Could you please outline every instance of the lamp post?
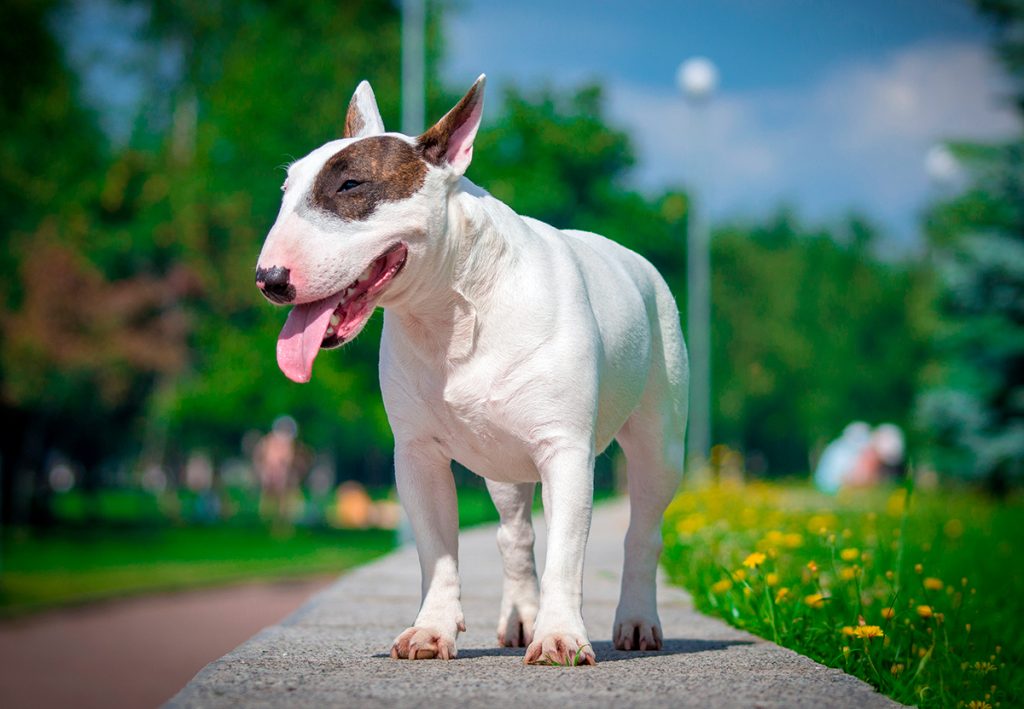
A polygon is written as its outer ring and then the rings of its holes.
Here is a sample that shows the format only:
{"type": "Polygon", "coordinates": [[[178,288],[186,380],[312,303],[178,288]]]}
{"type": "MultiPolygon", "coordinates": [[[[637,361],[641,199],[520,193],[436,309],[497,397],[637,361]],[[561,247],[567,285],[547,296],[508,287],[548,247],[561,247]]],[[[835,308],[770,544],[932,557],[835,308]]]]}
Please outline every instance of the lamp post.
{"type": "MultiPolygon", "coordinates": [[[[694,185],[704,178],[703,165],[695,165],[696,178],[690,188],[689,225],[687,243],[687,334],[690,369],[690,393],[689,422],[687,446],[690,460],[699,467],[709,459],[711,437],[710,296],[710,243],[706,213],[706,199],[703,207],[693,197],[694,185]]],[[[695,118],[694,141],[699,140],[706,106],[718,84],[718,70],[711,61],[702,57],[694,57],[682,63],[677,70],[677,83],[692,108],[695,118]]]]}
{"type": "Polygon", "coordinates": [[[425,13],[424,0],[402,0],[402,74],[401,131],[407,135],[418,135],[424,128],[424,107],[425,101],[424,78],[425,52],[425,13]]]}

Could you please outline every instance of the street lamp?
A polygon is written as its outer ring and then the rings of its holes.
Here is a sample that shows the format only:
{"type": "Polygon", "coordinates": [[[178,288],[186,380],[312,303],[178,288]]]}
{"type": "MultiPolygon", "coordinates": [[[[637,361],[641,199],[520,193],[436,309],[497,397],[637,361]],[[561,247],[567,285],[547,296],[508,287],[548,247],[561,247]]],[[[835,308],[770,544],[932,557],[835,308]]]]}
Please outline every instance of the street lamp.
{"type": "Polygon", "coordinates": [[[418,135],[424,128],[425,96],[424,83],[425,47],[425,13],[424,0],[402,0],[402,76],[401,131],[408,135],[418,135]]]}
{"type": "MultiPolygon", "coordinates": [[[[695,165],[694,173],[696,177],[690,187],[690,215],[687,245],[687,334],[690,369],[690,396],[688,442],[689,458],[699,466],[709,460],[711,435],[710,298],[710,242],[706,217],[701,208],[695,208],[694,187],[704,177],[702,165],[695,165]]],[[[695,143],[699,140],[703,121],[703,108],[708,103],[718,83],[718,70],[710,60],[696,56],[682,63],[677,70],[677,83],[693,109],[695,127],[690,139],[695,143]]]]}

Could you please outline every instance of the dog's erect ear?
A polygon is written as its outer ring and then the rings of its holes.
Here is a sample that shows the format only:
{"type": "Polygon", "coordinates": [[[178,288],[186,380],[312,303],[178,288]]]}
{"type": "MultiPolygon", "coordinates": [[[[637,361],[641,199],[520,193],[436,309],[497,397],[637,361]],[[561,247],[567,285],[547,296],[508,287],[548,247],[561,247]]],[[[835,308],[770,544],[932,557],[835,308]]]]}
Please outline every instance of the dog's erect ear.
{"type": "Polygon", "coordinates": [[[472,159],[473,143],[481,121],[484,95],[485,75],[481,75],[462,99],[439,121],[418,138],[418,145],[426,161],[437,166],[449,165],[458,176],[464,174],[472,159]]]}
{"type": "Polygon", "coordinates": [[[350,101],[346,115],[343,138],[358,138],[380,134],[385,131],[373,91],[369,83],[364,80],[357,87],[350,101]]]}

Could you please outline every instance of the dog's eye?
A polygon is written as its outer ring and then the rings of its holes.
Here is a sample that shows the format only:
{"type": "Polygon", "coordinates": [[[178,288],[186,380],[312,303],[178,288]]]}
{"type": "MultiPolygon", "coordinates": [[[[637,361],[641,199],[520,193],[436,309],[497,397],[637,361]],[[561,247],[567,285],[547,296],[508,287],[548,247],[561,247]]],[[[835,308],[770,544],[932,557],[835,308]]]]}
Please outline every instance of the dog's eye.
{"type": "Polygon", "coordinates": [[[363,183],[355,180],[346,180],[338,189],[339,192],[343,192],[351,190],[363,183]]]}

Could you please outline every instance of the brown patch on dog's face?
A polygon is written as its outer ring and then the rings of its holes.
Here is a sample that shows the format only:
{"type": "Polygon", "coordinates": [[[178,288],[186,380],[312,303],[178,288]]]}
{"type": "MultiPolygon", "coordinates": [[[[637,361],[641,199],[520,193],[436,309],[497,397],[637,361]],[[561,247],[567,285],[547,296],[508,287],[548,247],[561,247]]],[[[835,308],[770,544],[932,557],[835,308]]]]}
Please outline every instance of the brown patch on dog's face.
{"type": "Polygon", "coordinates": [[[424,157],[429,163],[439,166],[444,164],[451,139],[456,130],[465,123],[474,108],[475,99],[479,89],[479,83],[473,86],[454,108],[450,111],[437,123],[430,128],[418,138],[418,146],[424,157]]]}
{"type": "Polygon", "coordinates": [[[357,221],[367,219],[380,204],[408,199],[423,186],[428,167],[414,147],[394,136],[376,136],[363,139],[343,149],[329,159],[316,177],[310,197],[311,205],[348,221],[357,221]]]}

